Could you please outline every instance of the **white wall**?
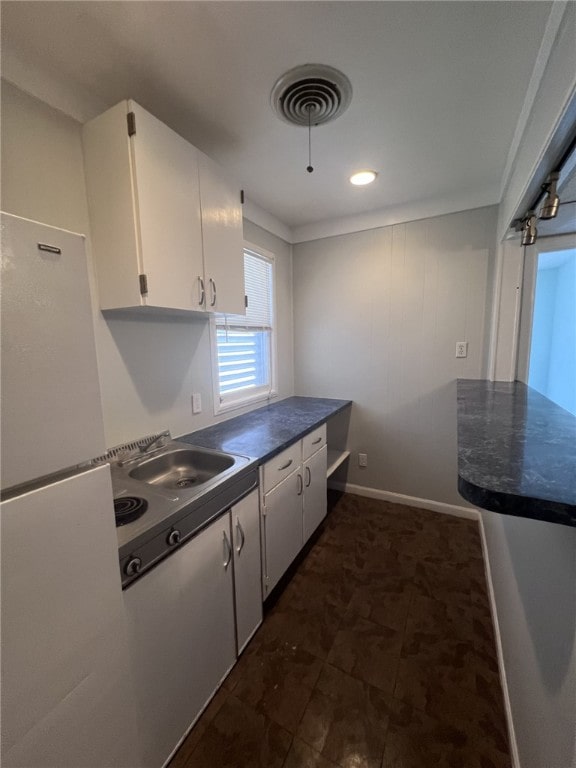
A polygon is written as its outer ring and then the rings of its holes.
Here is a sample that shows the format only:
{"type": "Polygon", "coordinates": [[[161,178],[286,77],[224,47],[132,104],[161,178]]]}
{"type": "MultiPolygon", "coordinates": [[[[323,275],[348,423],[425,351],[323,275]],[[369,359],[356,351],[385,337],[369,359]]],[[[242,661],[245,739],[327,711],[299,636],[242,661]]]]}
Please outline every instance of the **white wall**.
{"type": "Polygon", "coordinates": [[[465,505],[457,490],[456,413],[455,378],[484,376],[487,347],[486,321],[491,295],[488,284],[497,210],[489,207],[294,245],[295,382],[297,394],[349,398],[354,401],[350,427],[351,460],[347,480],[352,484],[461,506],[465,505]],[[455,359],[456,341],[468,341],[468,358],[455,359]],[[368,468],[358,468],[357,452],[368,453],[368,468]]]}
{"type": "MultiPolygon", "coordinates": [[[[222,419],[213,416],[209,328],[208,319],[201,317],[186,319],[105,319],[97,309],[97,292],[93,281],[94,318],[106,439],[109,446],[167,428],[176,436],[201,428],[222,419]],[[202,394],[203,413],[192,416],[190,398],[193,391],[202,394]]],[[[2,209],[21,216],[89,235],[89,224],[84,180],[80,124],[9,84],[2,82],[2,209]]],[[[275,253],[277,268],[277,314],[279,365],[278,370],[279,398],[293,394],[292,289],[292,262],[291,247],[281,239],[246,221],[245,226],[246,239],[275,253]]],[[[226,414],[227,419],[243,410],[226,414]]]]}

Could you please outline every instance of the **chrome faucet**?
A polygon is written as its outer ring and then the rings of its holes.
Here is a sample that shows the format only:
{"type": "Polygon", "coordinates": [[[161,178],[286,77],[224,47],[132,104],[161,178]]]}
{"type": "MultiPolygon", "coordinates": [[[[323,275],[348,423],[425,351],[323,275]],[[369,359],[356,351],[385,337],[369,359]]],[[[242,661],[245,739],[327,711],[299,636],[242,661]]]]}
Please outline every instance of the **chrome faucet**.
{"type": "Polygon", "coordinates": [[[150,438],[146,441],[138,443],[138,447],[141,454],[147,453],[151,450],[154,445],[159,444],[158,447],[163,447],[168,436],[167,432],[150,438]]]}

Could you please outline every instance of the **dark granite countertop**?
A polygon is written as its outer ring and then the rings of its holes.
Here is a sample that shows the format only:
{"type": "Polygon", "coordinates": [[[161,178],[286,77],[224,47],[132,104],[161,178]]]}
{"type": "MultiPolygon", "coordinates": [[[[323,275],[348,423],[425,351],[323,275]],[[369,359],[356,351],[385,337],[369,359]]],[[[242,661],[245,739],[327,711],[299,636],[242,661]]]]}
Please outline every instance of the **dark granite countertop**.
{"type": "Polygon", "coordinates": [[[460,494],[475,505],[488,510],[572,526],[576,526],[576,417],[531,388],[520,382],[499,382],[459,379],[457,383],[458,401],[458,485],[460,494]]]}
{"type": "Polygon", "coordinates": [[[178,439],[198,446],[250,457],[263,463],[341,411],[351,406],[352,401],[346,400],[304,397],[291,397],[263,407],[178,438],[178,439]]]}

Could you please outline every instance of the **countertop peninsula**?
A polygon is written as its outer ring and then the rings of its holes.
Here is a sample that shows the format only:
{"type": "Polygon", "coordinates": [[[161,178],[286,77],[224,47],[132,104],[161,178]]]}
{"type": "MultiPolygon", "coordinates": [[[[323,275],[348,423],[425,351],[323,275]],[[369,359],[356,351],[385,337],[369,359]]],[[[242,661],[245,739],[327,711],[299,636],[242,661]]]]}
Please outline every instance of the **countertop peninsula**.
{"type": "Polygon", "coordinates": [[[511,382],[459,379],[457,383],[458,411],[458,484],[460,494],[476,506],[499,513],[576,526],[576,417],[536,391],[519,381],[511,382]]]}
{"type": "Polygon", "coordinates": [[[197,446],[245,456],[263,463],[338,413],[351,406],[353,401],[348,400],[293,396],[226,420],[209,427],[183,436],[177,439],[197,446]]]}

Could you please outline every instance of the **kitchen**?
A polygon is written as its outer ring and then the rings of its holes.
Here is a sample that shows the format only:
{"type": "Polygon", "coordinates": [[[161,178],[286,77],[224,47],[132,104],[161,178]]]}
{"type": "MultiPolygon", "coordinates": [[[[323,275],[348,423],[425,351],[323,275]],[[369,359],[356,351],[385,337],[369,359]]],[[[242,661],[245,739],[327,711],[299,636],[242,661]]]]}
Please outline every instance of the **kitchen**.
{"type": "MultiPolygon", "coordinates": [[[[540,79],[551,86],[533,93],[532,116],[522,141],[517,141],[504,196],[493,190],[453,201],[436,199],[399,210],[389,200],[385,216],[364,214],[362,198],[351,201],[364,221],[348,226],[342,215],[331,225],[302,224],[301,241],[278,220],[248,198],[244,216],[244,239],[275,254],[277,274],[278,400],[297,394],[354,401],[348,444],[351,454],[367,453],[369,461],[365,469],[350,461],[347,482],[351,486],[428,502],[437,510],[466,506],[456,490],[455,378],[485,378],[491,353],[496,364],[494,379],[514,379],[505,349],[514,321],[501,312],[500,355],[490,350],[492,289],[502,262],[495,245],[501,241],[534,174],[535,159],[544,153],[573,93],[574,71],[570,34],[573,29],[573,4],[557,4],[549,10],[544,4],[536,24],[539,45],[546,23],[550,46],[540,79]],[[453,357],[453,345],[465,327],[469,356],[460,362],[453,357]],[[437,306],[444,307],[445,316],[431,319],[437,306]],[[323,298],[321,314],[316,307],[319,294],[323,298]],[[343,311],[344,296],[352,306],[343,311]]],[[[570,592],[556,589],[559,583],[570,584],[574,540],[568,528],[513,519],[502,521],[486,512],[493,575],[504,615],[517,617],[505,650],[515,725],[523,766],[570,765],[565,723],[570,722],[570,689],[574,660],[566,667],[563,685],[550,685],[561,674],[550,661],[551,649],[534,629],[542,619],[538,601],[553,593],[559,614],[571,615],[570,592]],[[541,584],[548,584],[535,605],[529,605],[522,552],[533,553],[535,537],[549,557],[530,558],[541,584]],[[536,716],[546,718],[536,730],[533,725],[536,716]]],[[[35,46],[51,27],[48,18],[44,18],[26,47],[19,36],[11,56],[3,52],[3,210],[76,232],[90,232],[79,119],[66,116],[83,108],[92,117],[102,111],[82,102],[90,92],[49,72],[35,46]]],[[[94,318],[106,447],[169,429],[173,435],[189,434],[225,418],[213,416],[209,326],[205,321],[132,318],[106,320],[94,298],[94,318]],[[201,394],[202,413],[192,415],[190,394],[201,394]]],[[[312,150],[320,156],[313,174],[307,177],[304,134],[298,129],[289,153],[290,172],[310,184],[322,173],[323,128],[312,132],[312,150]]],[[[525,62],[523,92],[518,96],[513,119],[519,118],[535,54],[525,62]]],[[[517,285],[504,274],[502,307],[512,306],[517,285]]],[[[516,241],[506,245],[506,267],[513,268],[522,251],[516,241]]],[[[276,76],[289,68],[288,63],[272,75],[263,98],[266,102],[276,76]]],[[[575,644],[566,621],[562,643],[575,644]]],[[[105,104],[111,106],[122,98],[143,98],[132,91],[105,104]]],[[[171,97],[172,117],[179,117],[176,93],[171,97]]],[[[291,62],[293,66],[314,57],[308,52],[291,62]]],[[[113,59],[114,37],[104,35],[113,59]]],[[[515,129],[511,122],[504,158],[515,129]]],[[[33,31],[31,20],[24,18],[23,29],[33,31]]],[[[54,26],[65,23],[55,10],[54,26]]],[[[196,143],[209,154],[212,145],[196,143]]],[[[223,24],[216,14],[211,23],[223,24]]]]}

